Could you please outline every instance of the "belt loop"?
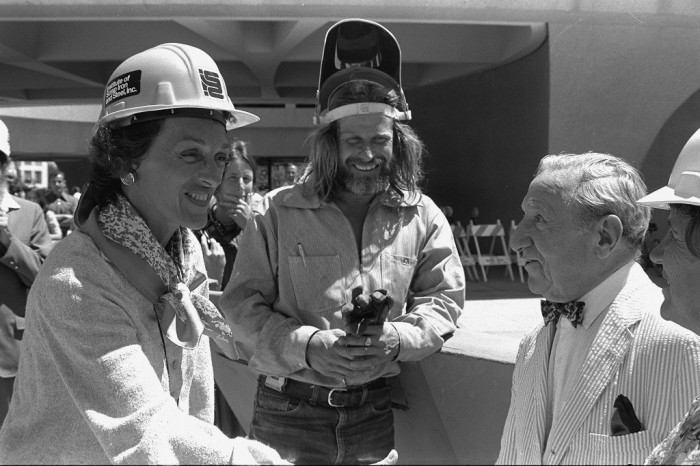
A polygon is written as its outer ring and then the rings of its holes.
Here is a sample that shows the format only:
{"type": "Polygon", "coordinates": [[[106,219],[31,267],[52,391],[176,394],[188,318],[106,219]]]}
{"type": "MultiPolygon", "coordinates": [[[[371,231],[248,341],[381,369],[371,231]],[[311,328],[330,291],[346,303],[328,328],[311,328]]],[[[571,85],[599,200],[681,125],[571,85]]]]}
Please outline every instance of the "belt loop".
{"type": "Polygon", "coordinates": [[[311,386],[312,390],[310,402],[315,405],[318,405],[318,399],[320,388],[318,385],[315,384],[311,386]]]}
{"type": "Polygon", "coordinates": [[[363,386],[362,388],[362,392],[361,399],[359,405],[360,407],[365,405],[366,400],[368,395],[369,390],[367,386],[363,386]]]}

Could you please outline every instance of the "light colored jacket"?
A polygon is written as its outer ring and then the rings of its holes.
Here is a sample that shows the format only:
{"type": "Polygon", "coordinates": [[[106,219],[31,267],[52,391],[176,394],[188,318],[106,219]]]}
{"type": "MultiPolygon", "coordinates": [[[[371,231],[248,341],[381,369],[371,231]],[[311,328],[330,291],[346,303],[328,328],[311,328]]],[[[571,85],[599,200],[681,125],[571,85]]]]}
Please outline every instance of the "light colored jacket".
{"type": "Polygon", "coordinates": [[[363,228],[362,251],[358,251],[351,225],[334,202],[323,202],[317,197],[303,197],[301,184],[270,191],[242,234],[238,254],[231,279],[222,296],[220,306],[231,326],[239,352],[258,373],[288,377],[325,386],[342,387],[344,381],[319,374],[308,366],[305,356],[308,341],[316,330],[343,329],[341,307],[351,301],[353,287],[362,286],[365,293],[384,288],[396,302],[387,317],[400,334],[400,346],[397,361],[368,372],[358,384],[399,373],[398,361],[416,361],[441,349],[445,337],[455,331],[456,323],[464,304],[464,273],[456,248],[450,226],[441,210],[425,195],[405,196],[404,201],[377,196],[370,205],[363,228]]]}
{"type": "MultiPolygon", "coordinates": [[[[0,431],[0,464],[49,463],[56,464],[99,463],[220,464],[235,461],[234,444],[240,461],[255,462],[247,453],[247,439],[229,439],[213,425],[213,376],[208,337],[202,336],[196,348],[184,350],[162,337],[153,307],[102,254],[89,237],[78,230],[57,244],[41,270],[30,292],[27,308],[23,352],[10,411],[0,431]]],[[[190,265],[204,272],[201,252],[190,265]]],[[[207,294],[204,284],[194,292],[207,294]]]]}
{"type": "Polygon", "coordinates": [[[544,453],[547,398],[547,371],[554,327],[541,324],[521,341],[512,380],[512,396],[501,442],[501,449],[497,464],[542,464],[543,460],[548,464],[641,464],[653,449],[683,417],[691,400],[696,396],[700,385],[700,337],[674,323],[661,319],[658,309],[663,298],[658,288],[649,279],[639,265],[635,263],[624,287],[611,305],[579,373],[570,397],[565,403],[560,421],[553,425],[549,434],[551,451],[544,453]],[[644,428],[642,432],[612,437],[610,425],[615,398],[621,394],[628,396],[644,428]]]}

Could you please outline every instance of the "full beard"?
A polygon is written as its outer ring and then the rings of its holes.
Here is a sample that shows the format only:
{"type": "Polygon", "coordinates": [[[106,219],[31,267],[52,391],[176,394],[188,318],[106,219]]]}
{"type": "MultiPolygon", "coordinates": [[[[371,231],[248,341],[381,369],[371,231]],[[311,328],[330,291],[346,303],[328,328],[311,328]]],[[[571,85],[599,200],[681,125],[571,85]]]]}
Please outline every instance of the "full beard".
{"type": "Polygon", "coordinates": [[[346,165],[339,165],[337,173],[335,178],[337,186],[341,186],[347,191],[355,195],[363,196],[376,194],[385,191],[389,187],[392,175],[392,167],[385,161],[376,169],[366,173],[360,172],[352,167],[350,161],[347,161],[346,165]]]}

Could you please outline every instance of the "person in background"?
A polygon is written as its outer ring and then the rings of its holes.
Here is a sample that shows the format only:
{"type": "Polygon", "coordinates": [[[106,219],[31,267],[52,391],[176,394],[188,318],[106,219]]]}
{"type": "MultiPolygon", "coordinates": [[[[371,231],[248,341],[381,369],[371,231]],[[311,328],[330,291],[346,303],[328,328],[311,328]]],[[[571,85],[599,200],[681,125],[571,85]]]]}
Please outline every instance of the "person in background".
{"type": "MultiPolygon", "coordinates": [[[[663,275],[669,285],[663,288],[664,300],[661,309],[662,316],[683,326],[696,334],[700,334],[700,253],[700,129],[689,139],[676,160],[667,185],[640,199],[638,203],[649,207],[669,210],[668,231],[658,246],[651,251],[650,257],[653,262],[663,266],[663,275]]],[[[666,438],[657,445],[646,460],[644,464],[700,464],[700,386],[695,386],[695,397],[684,419],[675,426],[666,438]]]]}
{"type": "MultiPolygon", "coordinates": [[[[222,275],[214,275],[210,277],[219,281],[220,291],[224,289],[229,280],[238,249],[239,236],[246,225],[254,207],[260,204],[262,198],[256,191],[256,165],[254,160],[247,152],[247,147],[244,141],[237,140],[232,143],[233,157],[225,172],[222,182],[214,193],[214,201],[209,211],[207,226],[200,231],[203,236],[220,244],[225,254],[225,263],[222,275]]],[[[204,243],[205,247],[210,246],[204,243]]]]}
{"type": "MultiPolygon", "coordinates": [[[[198,232],[210,278],[218,283],[213,289],[220,290],[224,289],[229,280],[238,249],[240,234],[245,227],[255,205],[259,204],[262,198],[255,190],[256,174],[256,165],[254,159],[248,154],[246,142],[237,139],[232,145],[232,159],[226,169],[221,183],[214,193],[213,203],[209,210],[207,225],[198,232]]],[[[225,433],[230,436],[243,436],[247,433],[240,424],[217,384],[215,384],[215,424],[225,433]]]]}
{"type": "Polygon", "coordinates": [[[292,185],[297,181],[298,167],[295,163],[287,163],[285,167],[285,178],[283,182],[282,186],[288,186],[292,185]]]}
{"type": "Polygon", "coordinates": [[[237,351],[259,377],[249,436],[271,446],[291,461],[307,464],[369,463],[396,455],[390,379],[400,373],[400,361],[418,361],[438,351],[454,331],[464,304],[465,278],[449,224],[435,203],[421,191],[423,144],[405,120],[411,118],[400,83],[400,50],[392,34],[376,22],[352,19],[339,22],[328,31],[322,68],[316,121],[321,125],[310,135],[310,161],[300,182],[268,193],[243,232],[233,274],[221,297],[220,307],[231,324],[237,351]],[[341,67],[324,74],[325,66],[335,67],[337,49],[341,67]],[[399,65],[390,69],[370,67],[379,63],[399,65]],[[358,50],[351,45],[360,43],[367,48],[358,50]]]}
{"type": "Polygon", "coordinates": [[[663,296],[636,261],[650,219],[650,209],[636,203],[647,191],[637,170],[620,158],[608,154],[586,153],[550,155],[542,159],[522,203],[523,216],[511,238],[511,247],[525,259],[529,290],[543,297],[542,306],[543,321],[521,340],[513,374],[511,401],[505,424],[497,464],[641,464],[651,450],[682,417],[688,402],[700,387],[700,337],[658,315],[663,296]]]}
{"type": "Polygon", "coordinates": [[[19,364],[21,344],[24,328],[24,321],[27,295],[43,262],[51,250],[52,245],[42,210],[37,204],[10,194],[9,190],[10,180],[17,175],[9,173],[13,165],[10,156],[10,135],[7,127],[0,119],[0,425],[4,422],[12,396],[13,387],[19,364]]]}
{"type": "Polygon", "coordinates": [[[286,463],[274,450],[256,441],[240,438],[230,439],[214,426],[214,392],[210,337],[228,351],[231,330],[209,298],[201,249],[192,231],[205,226],[209,203],[231,157],[227,130],[258,121],[256,116],[234,108],[216,63],[203,50],[183,44],[162,44],[129,57],[116,68],[105,87],[103,105],[91,142],[92,174],[75,215],[76,231],[56,244],[32,286],[27,307],[22,359],[9,412],[0,432],[0,464],[34,463],[69,464],[125,463],[144,464],[225,464],[286,463]]]}
{"type": "Polygon", "coordinates": [[[46,222],[48,226],[50,238],[55,242],[61,240],[63,236],[56,214],[48,208],[48,204],[46,200],[46,196],[45,191],[41,190],[36,193],[36,201],[41,207],[44,213],[46,222]]]}
{"type": "Polygon", "coordinates": [[[74,229],[73,216],[78,203],[77,199],[67,192],[65,174],[61,171],[52,171],[49,176],[49,190],[46,194],[46,200],[48,209],[54,212],[61,228],[62,235],[65,237],[74,229]]]}

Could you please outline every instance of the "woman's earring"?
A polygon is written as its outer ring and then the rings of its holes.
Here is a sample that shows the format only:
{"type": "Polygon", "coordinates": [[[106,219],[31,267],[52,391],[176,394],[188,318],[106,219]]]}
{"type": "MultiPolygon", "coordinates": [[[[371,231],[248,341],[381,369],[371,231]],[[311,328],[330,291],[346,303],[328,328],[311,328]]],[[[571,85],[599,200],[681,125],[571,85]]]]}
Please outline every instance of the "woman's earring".
{"type": "Polygon", "coordinates": [[[136,180],[135,175],[131,172],[130,172],[120,178],[123,185],[128,186],[133,184],[136,180]]]}

